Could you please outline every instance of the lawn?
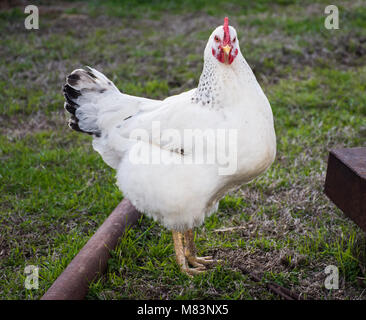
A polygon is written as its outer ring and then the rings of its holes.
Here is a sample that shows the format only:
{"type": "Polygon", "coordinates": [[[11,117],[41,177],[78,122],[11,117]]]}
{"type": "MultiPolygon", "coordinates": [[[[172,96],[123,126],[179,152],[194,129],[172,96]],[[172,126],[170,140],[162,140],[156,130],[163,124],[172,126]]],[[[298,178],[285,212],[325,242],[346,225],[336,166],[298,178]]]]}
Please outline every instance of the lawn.
{"type": "Polygon", "coordinates": [[[145,217],[121,239],[108,264],[108,271],[99,281],[92,283],[87,299],[280,299],[266,289],[266,282],[271,281],[293,290],[305,298],[324,299],[366,299],[366,244],[364,232],[344,216],[323,193],[328,153],[330,148],[366,146],[366,1],[332,1],[339,9],[340,30],[329,30],[324,27],[324,9],[328,1],[267,0],[251,1],[240,0],[229,1],[126,1],[108,0],[87,2],[32,1],[40,7],[40,30],[25,30],[24,25],[24,5],[1,5],[0,15],[0,299],[39,299],[93,234],[123,197],[115,184],[115,174],[92,149],[90,136],[71,131],[66,125],[67,117],[63,109],[62,86],[67,74],[79,66],[89,65],[105,73],[125,93],[153,98],[162,98],[196,87],[202,69],[204,48],[211,31],[223,22],[224,16],[229,16],[231,25],[237,29],[243,54],[254,71],[273,108],[278,145],[276,161],[265,174],[222,199],[217,213],[206,220],[203,226],[195,231],[199,254],[211,254],[224,262],[201,275],[190,278],[180,272],[176,263],[170,232],[160,225],[145,217]],[[24,268],[28,265],[39,266],[39,290],[24,289],[24,268]],[[339,269],[339,290],[327,290],[324,286],[326,265],[336,265],[339,269]],[[262,281],[257,283],[239,271],[241,265],[261,275],[262,281]]]}

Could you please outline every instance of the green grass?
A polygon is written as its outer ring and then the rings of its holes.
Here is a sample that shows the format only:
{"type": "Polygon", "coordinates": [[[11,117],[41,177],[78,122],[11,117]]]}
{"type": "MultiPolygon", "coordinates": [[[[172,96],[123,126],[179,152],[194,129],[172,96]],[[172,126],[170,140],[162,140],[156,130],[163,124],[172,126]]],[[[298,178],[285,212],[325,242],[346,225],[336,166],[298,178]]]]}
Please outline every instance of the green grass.
{"type": "Polygon", "coordinates": [[[335,1],[340,9],[340,30],[327,31],[323,25],[325,1],[316,2],[291,0],[273,1],[128,1],[109,0],[46,6],[40,18],[40,30],[25,31],[23,8],[10,8],[0,12],[0,26],[4,31],[0,40],[0,215],[0,299],[39,299],[123,197],[115,184],[114,173],[91,148],[91,137],[71,132],[66,126],[61,89],[65,76],[73,69],[85,65],[90,65],[104,72],[126,93],[153,98],[162,98],[196,87],[202,67],[202,55],[209,33],[228,15],[238,32],[242,51],[271,103],[274,114],[278,146],[276,161],[267,172],[248,185],[222,199],[217,213],[208,218],[195,234],[199,255],[212,254],[224,262],[204,273],[191,279],[181,273],[175,261],[170,231],[144,217],[122,238],[108,263],[108,272],[91,286],[87,299],[279,299],[265,288],[266,281],[276,282],[306,296],[322,299],[364,299],[366,248],[364,233],[327,199],[323,192],[328,150],[337,147],[366,146],[366,37],[365,2],[335,1]],[[324,289],[325,267],[331,264],[339,266],[341,291],[324,289]],[[24,266],[32,264],[40,268],[39,290],[24,289],[24,266]],[[240,264],[264,277],[261,283],[254,282],[238,270],[240,264]]]}

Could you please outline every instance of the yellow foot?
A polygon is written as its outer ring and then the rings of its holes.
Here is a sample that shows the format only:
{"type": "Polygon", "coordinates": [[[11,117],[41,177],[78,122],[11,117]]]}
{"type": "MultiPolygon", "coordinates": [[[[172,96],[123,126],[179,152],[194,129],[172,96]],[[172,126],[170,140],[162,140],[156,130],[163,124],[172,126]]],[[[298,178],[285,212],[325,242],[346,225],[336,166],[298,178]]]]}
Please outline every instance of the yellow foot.
{"type": "Polygon", "coordinates": [[[209,265],[215,262],[215,261],[212,256],[200,257],[188,254],[189,255],[186,255],[187,260],[192,266],[206,269],[205,265],[209,265]]]}
{"type": "Polygon", "coordinates": [[[206,269],[203,265],[203,269],[202,267],[189,268],[191,267],[185,266],[181,266],[181,271],[187,274],[187,275],[192,277],[193,276],[205,272],[206,269]]]}
{"type": "Polygon", "coordinates": [[[193,231],[190,229],[184,233],[184,245],[185,243],[184,252],[185,256],[189,264],[195,267],[205,268],[206,270],[206,266],[214,263],[215,261],[212,256],[198,257],[197,258],[196,251],[196,250],[194,242],[194,235],[193,231]]]}
{"type": "Polygon", "coordinates": [[[172,231],[177,262],[180,267],[182,272],[186,273],[187,275],[191,276],[199,274],[203,272],[207,269],[206,266],[214,263],[219,261],[214,260],[212,256],[198,257],[196,255],[196,249],[194,243],[194,235],[192,230],[187,230],[184,234],[176,231],[172,231]]]}

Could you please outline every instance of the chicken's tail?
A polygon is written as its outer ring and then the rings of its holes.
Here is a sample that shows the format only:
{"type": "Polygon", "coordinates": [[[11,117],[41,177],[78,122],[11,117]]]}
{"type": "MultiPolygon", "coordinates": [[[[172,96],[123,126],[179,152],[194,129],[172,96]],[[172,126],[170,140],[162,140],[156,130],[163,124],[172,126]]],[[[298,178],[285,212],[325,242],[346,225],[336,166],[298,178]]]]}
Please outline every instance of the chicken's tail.
{"type": "Polygon", "coordinates": [[[94,69],[86,66],[85,69],[75,69],[67,78],[63,90],[65,101],[64,107],[72,115],[68,126],[74,130],[94,135],[98,138],[101,134],[101,125],[98,120],[98,115],[103,107],[104,106],[113,107],[114,103],[120,99],[121,93],[113,83],[106,76],[94,69]]]}

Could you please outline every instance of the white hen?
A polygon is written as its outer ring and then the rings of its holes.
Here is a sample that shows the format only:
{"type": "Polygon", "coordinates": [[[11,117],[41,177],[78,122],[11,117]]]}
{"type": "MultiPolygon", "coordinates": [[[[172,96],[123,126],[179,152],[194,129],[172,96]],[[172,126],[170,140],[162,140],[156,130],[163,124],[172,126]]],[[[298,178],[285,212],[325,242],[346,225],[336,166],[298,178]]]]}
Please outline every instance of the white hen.
{"type": "Polygon", "coordinates": [[[190,275],[204,271],[206,265],[213,262],[212,257],[196,257],[192,228],[200,225],[205,217],[217,210],[218,202],[228,191],[251,180],[266,170],[274,160],[276,151],[276,141],[271,108],[268,101],[240,50],[236,31],[225,18],[224,26],[217,27],[211,35],[204,51],[204,67],[197,88],[161,101],[131,96],[121,93],[108,78],[93,68],[74,70],[68,77],[64,87],[65,109],[73,114],[69,124],[72,129],[93,134],[93,146],[107,164],[117,170],[117,184],[124,194],[138,210],[161,222],[164,226],[172,230],[177,260],[182,270],[190,275]]]}

